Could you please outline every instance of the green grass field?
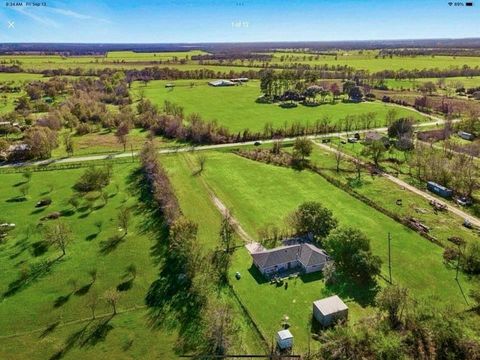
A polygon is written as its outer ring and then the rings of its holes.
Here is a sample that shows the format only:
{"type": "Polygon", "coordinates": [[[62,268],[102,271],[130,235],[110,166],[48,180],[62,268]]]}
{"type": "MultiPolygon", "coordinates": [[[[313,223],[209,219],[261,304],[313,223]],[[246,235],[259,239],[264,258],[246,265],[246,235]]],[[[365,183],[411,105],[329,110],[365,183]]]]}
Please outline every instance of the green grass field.
{"type": "MultiPolygon", "coordinates": [[[[407,80],[391,79],[386,79],[385,83],[389,89],[395,90],[408,89],[415,90],[419,86],[424,83],[430,81],[437,85],[438,78],[424,78],[420,79],[407,80]]],[[[452,77],[448,78],[445,78],[445,85],[450,86],[460,83],[466,88],[471,88],[480,86],[480,77],[452,77]]]]}
{"type": "Polygon", "coordinates": [[[259,67],[247,67],[231,65],[224,66],[216,64],[210,65],[201,65],[198,61],[186,60],[193,55],[207,54],[205,52],[197,50],[177,52],[137,53],[128,51],[120,52],[110,52],[105,56],[72,56],[64,57],[57,55],[0,55],[0,61],[4,62],[8,65],[17,61],[22,68],[27,71],[40,72],[45,70],[58,69],[74,69],[78,68],[86,70],[93,69],[100,70],[106,68],[112,68],[120,70],[133,69],[141,69],[154,66],[175,68],[184,71],[206,69],[221,73],[227,73],[231,71],[239,71],[237,72],[252,70],[258,71],[259,67]],[[176,59],[177,62],[160,64],[160,62],[172,61],[176,59]],[[181,59],[184,63],[178,63],[181,59]]]}
{"type": "MultiPolygon", "coordinates": [[[[194,88],[190,87],[191,81],[175,81],[176,86],[173,91],[165,88],[166,81],[152,81],[145,86],[139,82],[134,83],[132,92],[137,95],[140,90],[152,101],[161,107],[166,99],[182,106],[187,114],[197,112],[207,120],[215,120],[235,133],[247,129],[254,131],[263,131],[265,124],[270,123],[276,128],[281,128],[296,122],[304,124],[309,123],[313,125],[315,121],[328,116],[332,124],[337,123],[348,115],[358,115],[370,112],[375,112],[378,125],[383,125],[385,121],[385,116],[391,106],[380,103],[364,103],[358,104],[348,103],[326,104],[315,107],[308,107],[300,105],[296,108],[288,109],[282,108],[276,104],[259,104],[254,101],[260,96],[259,81],[252,81],[243,86],[217,88],[209,86],[206,81],[196,81],[194,88]]],[[[405,109],[397,108],[398,116],[410,116],[419,121],[426,119],[421,114],[405,109]]]]}
{"type": "MultiPolygon", "coordinates": [[[[176,187],[187,193],[195,193],[196,198],[183,205],[185,210],[193,214],[196,210],[202,195],[202,208],[208,197],[207,188],[211,188],[218,197],[232,210],[234,215],[251,235],[255,237],[258,229],[266,224],[276,224],[281,226],[286,215],[304,201],[317,199],[333,211],[341,225],[350,225],[361,229],[371,238],[373,251],[384,260],[383,274],[387,274],[387,232],[393,233],[392,254],[393,280],[407,286],[415,296],[434,296],[442,305],[450,305],[460,311],[466,308],[465,301],[455,279],[455,272],[446,268],[442,262],[442,249],[328,183],[320,176],[306,171],[301,172],[258,163],[224,152],[208,152],[205,170],[200,177],[192,178],[194,156],[190,155],[162,156],[176,187]]],[[[245,250],[236,251],[231,269],[231,281],[235,290],[267,338],[271,338],[280,328],[281,319],[285,314],[290,317],[297,347],[305,349],[308,341],[311,312],[311,302],[332,293],[337,293],[346,300],[351,309],[352,320],[356,320],[372,311],[372,292],[351,284],[327,289],[318,277],[289,280],[289,289],[279,288],[262,281],[251,265],[251,259],[245,250]],[[243,275],[239,282],[232,277],[237,270],[243,275]]],[[[467,294],[471,285],[463,276],[460,283],[467,294]]],[[[212,210],[202,210],[202,219],[208,219],[212,210]]]]}
{"type": "MultiPolygon", "coordinates": [[[[449,212],[441,212],[435,213],[429,204],[427,200],[413,193],[407,191],[385,178],[378,176],[372,176],[369,171],[363,168],[361,178],[361,184],[357,184],[354,188],[355,191],[379,204],[384,208],[401,217],[414,217],[418,219],[423,223],[430,227],[430,234],[436,238],[444,245],[453,245],[448,241],[448,237],[459,236],[468,241],[477,239],[477,235],[473,231],[461,226],[463,219],[449,212]],[[402,204],[401,206],[396,203],[397,199],[402,199],[402,204]]],[[[311,161],[322,169],[323,172],[346,185],[350,183],[356,176],[354,163],[345,159],[341,161],[339,174],[336,171],[336,164],[334,154],[315,145],[311,157],[311,161]]],[[[347,149],[355,146],[359,149],[359,144],[344,144],[341,149],[347,149]]],[[[333,144],[338,144],[335,138],[333,144]]]]}
{"type": "Polygon", "coordinates": [[[26,81],[38,80],[49,79],[44,77],[44,76],[40,74],[22,73],[0,73],[0,83],[6,82],[11,83],[9,82],[16,84],[22,83],[26,81]]]}
{"type": "MultiPolygon", "coordinates": [[[[41,334],[48,326],[57,322],[65,323],[81,319],[88,319],[90,315],[86,303],[89,294],[94,292],[101,296],[106,289],[113,288],[129,279],[123,277],[126,267],[133,263],[137,268],[137,274],[129,289],[123,291],[119,306],[120,311],[140,307],[138,311],[119,315],[111,325],[112,344],[121,342],[122,338],[129,337],[134,339],[132,347],[139,351],[146,351],[152,335],[141,316],[145,293],[156,276],[157,269],[148,252],[153,243],[142,230],[141,219],[136,217],[131,226],[131,233],[116,245],[112,240],[115,235],[120,234],[116,222],[118,208],[123,205],[136,209],[137,204],[128,189],[128,179],[135,167],[127,164],[114,166],[114,179],[107,189],[110,198],[104,207],[99,199],[92,213],[81,207],[76,212],[65,202],[73,193],[71,187],[85,169],[33,173],[27,201],[18,202],[14,199],[19,195],[18,186],[24,181],[21,174],[3,174],[0,195],[0,211],[2,218],[18,225],[6,243],[1,245],[0,258],[2,264],[1,281],[2,305],[0,309],[0,319],[1,337],[43,329],[38,333],[27,334],[25,338],[25,354],[20,358],[31,358],[38,351],[45,358],[63,348],[76,326],[67,326],[59,334],[55,331],[41,339],[39,347],[35,345],[41,334]],[[74,232],[74,241],[67,249],[67,255],[58,261],[59,250],[45,247],[38,219],[54,211],[65,211],[64,220],[70,224],[74,232]],[[39,199],[46,196],[52,199],[52,204],[44,210],[37,210],[34,206],[39,199]],[[98,273],[96,281],[92,283],[88,274],[89,269],[96,269],[98,273]],[[76,280],[78,288],[76,292],[68,283],[70,279],[76,280]],[[18,282],[23,271],[26,275],[25,281],[18,282]],[[126,322],[127,326],[122,331],[121,322],[126,322]],[[47,261],[54,261],[50,267],[45,265],[47,261]]],[[[0,338],[0,354],[4,351],[2,358],[12,358],[14,354],[7,351],[13,347],[9,340],[0,338]]],[[[102,300],[97,310],[98,314],[111,312],[102,300]]],[[[123,353],[121,347],[108,347],[110,355],[123,353]]],[[[171,353],[173,345],[171,340],[169,349],[162,349],[171,353]]]]}
{"type": "Polygon", "coordinates": [[[375,58],[379,51],[367,51],[363,50],[361,53],[358,51],[343,51],[329,55],[319,55],[317,60],[317,55],[313,54],[305,54],[294,52],[277,52],[273,53],[272,63],[282,63],[281,57],[290,56],[294,58],[285,58],[284,63],[303,63],[313,65],[321,65],[325,64],[332,65],[346,65],[354,68],[358,70],[367,70],[371,72],[376,72],[384,70],[398,70],[402,69],[406,70],[438,68],[439,69],[447,69],[451,67],[461,67],[465,65],[472,67],[480,65],[480,57],[446,56],[393,56],[393,58],[385,57],[381,57],[375,58]],[[334,59],[336,54],[337,60],[334,59]]]}
{"type": "Polygon", "coordinates": [[[148,52],[142,53],[144,52],[122,51],[114,51],[106,53],[106,59],[111,60],[116,60],[128,62],[133,61],[154,61],[179,60],[183,59],[185,60],[189,60],[191,56],[208,54],[207,52],[200,50],[193,50],[189,51],[163,52],[155,52],[157,53],[148,52]]]}
{"type": "MultiPolygon", "coordinates": [[[[123,153],[123,145],[118,142],[114,132],[105,131],[96,132],[84,135],[73,135],[74,149],[74,156],[80,156],[96,154],[117,153],[123,153]]],[[[132,129],[128,135],[127,138],[126,152],[135,151],[139,151],[147,140],[148,132],[141,129],[132,129]]],[[[182,144],[178,142],[160,137],[155,137],[154,140],[157,147],[169,147],[182,146],[182,144]]],[[[68,155],[64,146],[62,134],[59,134],[59,147],[53,150],[52,157],[56,158],[60,157],[64,157],[68,155]]]]}
{"type": "MultiPolygon", "coordinates": [[[[106,190],[110,196],[106,205],[98,199],[92,212],[81,205],[77,211],[65,202],[73,193],[72,186],[85,169],[34,172],[30,184],[30,189],[26,201],[16,201],[20,193],[18,188],[25,181],[21,174],[2,174],[2,190],[0,194],[0,210],[1,218],[17,225],[5,244],[0,244],[0,260],[2,271],[0,275],[1,304],[0,309],[0,359],[48,359],[62,351],[60,358],[75,359],[80,356],[84,359],[112,358],[119,359],[143,358],[150,359],[176,359],[179,324],[172,318],[167,323],[154,325],[154,319],[145,304],[145,297],[151,285],[157,278],[161,261],[156,240],[146,228],[149,219],[138,199],[138,189],[134,172],[138,165],[132,164],[114,165],[112,182],[106,190]],[[47,247],[43,241],[39,219],[54,211],[62,211],[65,215],[63,220],[71,225],[75,237],[64,258],[59,258],[59,250],[47,247]],[[114,240],[114,236],[123,234],[117,226],[117,211],[122,206],[131,207],[133,216],[128,235],[119,241],[114,240]],[[111,318],[111,309],[101,298],[105,290],[116,287],[122,288],[118,308],[119,314],[111,318]],[[90,311],[86,304],[91,293],[96,293],[100,298],[97,310],[98,320],[91,321],[90,311]],[[53,203],[42,211],[35,208],[35,203],[42,197],[50,197],[53,203]],[[137,267],[136,276],[126,275],[126,268],[132,264],[137,267]],[[97,269],[97,278],[93,282],[88,272],[92,269],[97,269]]],[[[237,303],[228,291],[222,295],[234,305],[234,315],[239,325],[238,338],[243,343],[233,345],[237,351],[252,352],[262,352],[262,346],[252,334],[252,329],[244,320],[237,303]]],[[[201,240],[206,244],[218,230],[219,218],[211,218],[217,222],[211,233],[200,232],[201,240]]]]}

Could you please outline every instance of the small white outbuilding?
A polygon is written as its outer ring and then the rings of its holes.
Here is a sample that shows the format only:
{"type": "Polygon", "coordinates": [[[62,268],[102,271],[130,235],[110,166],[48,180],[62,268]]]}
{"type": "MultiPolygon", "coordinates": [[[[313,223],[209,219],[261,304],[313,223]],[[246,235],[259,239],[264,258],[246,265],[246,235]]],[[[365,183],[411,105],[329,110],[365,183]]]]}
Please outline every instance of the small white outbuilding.
{"type": "Polygon", "coordinates": [[[277,336],[277,343],[279,348],[283,350],[292,348],[293,344],[293,336],[289,330],[285,329],[278,332],[276,338],[277,336]]]}
{"type": "Polygon", "coordinates": [[[313,302],[313,314],[315,318],[322,326],[326,327],[331,325],[339,320],[346,320],[348,317],[348,308],[346,304],[336,295],[330,297],[319,300],[313,302]]]}

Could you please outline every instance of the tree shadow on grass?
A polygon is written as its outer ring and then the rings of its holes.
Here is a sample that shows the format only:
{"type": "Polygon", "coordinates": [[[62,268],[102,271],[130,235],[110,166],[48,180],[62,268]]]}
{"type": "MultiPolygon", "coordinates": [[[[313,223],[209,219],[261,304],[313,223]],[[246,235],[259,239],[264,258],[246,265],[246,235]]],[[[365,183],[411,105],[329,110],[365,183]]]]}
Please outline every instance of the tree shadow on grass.
{"type": "Polygon", "coordinates": [[[32,211],[31,211],[30,215],[34,215],[44,212],[47,207],[44,207],[36,209],[32,211]]]}
{"type": "Polygon", "coordinates": [[[93,284],[93,282],[91,282],[81,287],[76,291],[75,291],[74,295],[77,296],[82,296],[86,295],[89,291],[91,287],[93,284]]]}
{"type": "Polygon", "coordinates": [[[13,281],[8,285],[8,289],[3,294],[4,297],[9,297],[14,295],[25,288],[32,284],[36,281],[50,273],[52,268],[54,264],[58,263],[61,259],[61,257],[57,258],[57,259],[49,261],[45,260],[40,262],[31,264],[28,270],[21,273],[18,279],[13,281]]]}
{"type": "Polygon", "coordinates": [[[147,317],[147,324],[153,329],[176,329],[180,336],[180,340],[176,345],[176,350],[184,354],[198,348],[200,339],[199,334],[202,322],[200,313],[203,301],[193,289],[189,279],[181,276],[184,271],[183,264],[176,259],[168,249],[168,228],[165,223],[163,215],[152,197],[152,192],[140,169],[133,172],[128,176],[129,190],[138,200],[139,206],[136,207],[135,212],[141,220],[139,227],[140,231],[154,240],[150,253],[155,263],[160,267],[158,278],[150,285],[145,298],[145,302],[148,308],[147,317]]]}
{"type": "Polygon", "coordinates": [[[351,298],[362,307],[373,305],[375,297],[379,290],[379,286],[375,281],[371,281],[367,283],[362,283],[356,282],[349,278],[341,274],[337,274],[337,278],[334,284],[327,284],[325,288],[327,295],[338,295],[340,298],[345,299],[351,298]]]}
{"type": "Polygon", "coordinates": [[[323,273],[322,271],[318,271],[316,272],[315,272],[307,274],[303,274],[299,276],[300,280],[304,283],[308,283],[316,281],[319,281],[323,279],[323,273]]]}
{"type": "Polygon", "coordinates": [[[125,236],[114,235],[112,236],[106,240],[100,242],[100,253],[103,255],[107,255],[116,249],[121,243],[125,241],[125,236]]]}
{"type": "Polygon", "coordinates": [[[14,259],[21,255],[21,254],[29,248],[28,238],[26,237],[22,239],[16,242],[17,243],[13,246],[16,248],[18,248],[17,252],[10,255],[9,258],[13,260],[14,259]]]}
{"type": "Polygon", "coordinates": [[[61,210],[60,213],[62,217],[69,217],[74,215],[75,213],[76,212],[72,209],[63,209],[65,210],[61,210]]]}
{"type": "Polygon", "coordinates": [[[60,323],[60,321],[57,321],[53,323],[47,326],[47,327],[39,336],[39,338],[43,339],[44,338],[52,333],[57,327],[60,323]]]}
{"type": "Polygon", "coordinates": [[[85,240],[87,241],[91,241],[97,238],[99,234],[100,233],[95,233],[91,234],[87,236],[86,236],[85,240]]]}
{"type": "Polygon", "coordinates": [[[49,360],[57,360],[61,359],[71,350],[75,347],[79,348],[92,347],[105,340],[109,332],[115,328],[109,323],[113,317],[113,315],[103,319],[91,320],[83,327],[79,330],[72,333],[67,339],[63,348],[51,356],[49,360]]]}
{"type": "Polygon", "coordinates": [[[27,198],[23,196],[16,196],[18,197],[13,197],[6,200],[6,202],[10,203],[14,203],[23,202],[27,200],[27,198]]]}
{"type": "Polygon", "coordinates": [[[66,295],[62,295],[56,298],[53,305],[54,308],[58,308],[61,307],[68,302],[72,294],[73,293],[70,293],[66,295]]]}
{"type": "Polygon", "coordinates": [[[31,252],[32,256],[36,257],[40,256],[44,254],[48,251],[49,245],[47,241],[42,240],[31,244],[31,252]]]}
{"type": "Polygon", "coordinates": [[[117,285],[117,287],[116,287],[118,291],[122,292],[130,290],[132,288],[134,280],[133,278],[130,279],[125,281],[117,285]]]}

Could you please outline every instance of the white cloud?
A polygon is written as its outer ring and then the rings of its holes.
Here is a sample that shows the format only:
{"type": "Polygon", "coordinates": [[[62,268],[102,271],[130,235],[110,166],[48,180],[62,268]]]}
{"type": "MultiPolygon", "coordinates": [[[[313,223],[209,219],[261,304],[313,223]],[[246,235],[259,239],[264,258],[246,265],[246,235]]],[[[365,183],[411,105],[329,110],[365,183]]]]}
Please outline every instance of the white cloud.
{"type": "Polygon", "coordinates": [[[19,7],[15,7],[14,9],[21,14],[28,17],[41,24],[48,27],[53,27],[58,28],[59,24],[53,20],[49,18],[45,17],[41,17],[32,13],[28,11],[24,8],[19,7]]]}
{"type": "Polygon", "coordinates": [[[81,20],[94,20],[103,22],[108,23],[110,23],[110,21],[105,19],[99,18],[94,17],[89,15],[83,14],[70,10],[66,9],[54,8],[50,8],[49,10],[57,14],[63,15],[64,16],[81,20]]]}

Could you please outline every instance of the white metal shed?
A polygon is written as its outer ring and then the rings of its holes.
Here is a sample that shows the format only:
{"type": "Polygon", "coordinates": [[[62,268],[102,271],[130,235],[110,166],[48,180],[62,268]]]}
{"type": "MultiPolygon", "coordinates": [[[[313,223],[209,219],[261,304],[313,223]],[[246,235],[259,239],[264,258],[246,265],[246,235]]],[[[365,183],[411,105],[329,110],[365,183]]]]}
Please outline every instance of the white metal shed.
{"type": "Polygon", "coordinates": [[[319,300],[313,302],[313,315],[319,322],[323,326],[328,326],[334,323],[339,320],[346,320],[348,317],[348,306],[336,295],[329,297],[319,300]]]}

